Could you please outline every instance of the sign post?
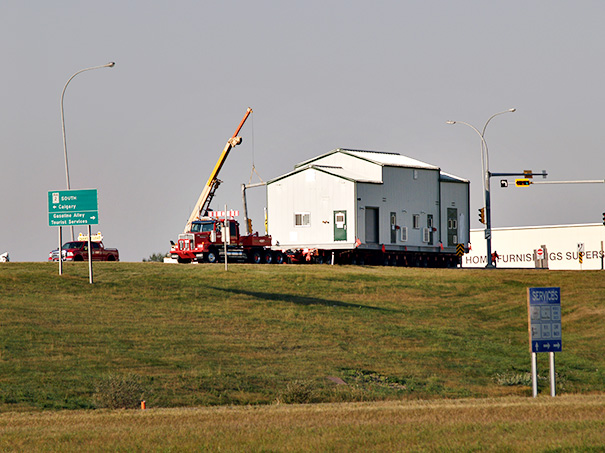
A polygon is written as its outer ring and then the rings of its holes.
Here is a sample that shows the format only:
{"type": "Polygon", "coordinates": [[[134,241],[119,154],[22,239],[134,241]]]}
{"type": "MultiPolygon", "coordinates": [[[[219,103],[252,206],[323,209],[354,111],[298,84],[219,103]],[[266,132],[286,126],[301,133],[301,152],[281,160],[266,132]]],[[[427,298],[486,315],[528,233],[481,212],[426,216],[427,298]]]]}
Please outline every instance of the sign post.
{"type": "Polygon", "coordinates": [[[93,283],[91,237],[91,224],[98,224],[98,198],[97,189],[84,189],[82,190],[72,190],[48,191],[48,210],[49,226],[55,226],[59,227],[59,275],[62,275],[62,226],[88,225],[88,249],[89,271],[89,283],[93,283]]]}
{"type": "Polygon", "coordinates": [[[537,353],[542,352],[548,352],[550,356],[550,384],[551,396],[554,397],[556,393],[555,388],[555,361],[554,352],[561,352],[562,348],[561,307],[560,287],[548,287],[542,288],[528,288],[528,318],[531,359],[532,381],[532,393],[533,397],[537,397],[537,353]]]}
{"type": "Polygon", "coordinates": [[[227,259],[228,251],[228,245],[230,242],[230,226],[229,217],[234,217],[239,216],[239,210],[227,210],[227,204],[224,211],[209,211],[207,216],[217,218],[221,220],[222,236],[224,252],[225,271],[229,270],[228,269],[228,257],[227,259]]]}

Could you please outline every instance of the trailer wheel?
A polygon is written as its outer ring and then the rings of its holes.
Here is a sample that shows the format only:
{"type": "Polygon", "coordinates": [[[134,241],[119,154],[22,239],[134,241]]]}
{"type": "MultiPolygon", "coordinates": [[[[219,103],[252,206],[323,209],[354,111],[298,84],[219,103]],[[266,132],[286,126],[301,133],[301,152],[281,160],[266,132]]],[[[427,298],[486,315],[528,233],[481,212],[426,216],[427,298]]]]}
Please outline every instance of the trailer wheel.
{"type": "Polygon", "coordinates": [[[206,261],[209,263],[213,264],[218,262],[218,254],[215,249],[210,249],[205,255],[206,261]]]}
{"type": "Polygon", "coordinates": [[[272,251],[266,251],[263,253],[263,257],[262,262],[265,264],[271,264],[273,261],[273,256],[271,252],[272,251]]]}
{"type": "Polygon", "coordinates": [[[262,261],[262,255],[260,250],[256,249],[252,251],[250,257],[250,262],[254,264],[260,264],[262,261]]]}
{"type": "Polygon", "coordinates": [[[283,253],[278,251],[279,252],[275,252],[274,255],[273,262],[276,264],[283,264],[284,262],[284,257],[283,253]]]}

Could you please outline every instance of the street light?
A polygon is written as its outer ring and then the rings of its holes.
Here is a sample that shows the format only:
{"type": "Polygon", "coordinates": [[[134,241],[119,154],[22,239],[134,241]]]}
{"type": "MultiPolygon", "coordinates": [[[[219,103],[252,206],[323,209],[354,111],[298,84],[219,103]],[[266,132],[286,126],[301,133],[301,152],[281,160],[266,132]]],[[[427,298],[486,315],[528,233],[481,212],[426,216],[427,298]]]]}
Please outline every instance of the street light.
{"type": "MultiPolygon", "coordinates": [[[[63,141],[64,155],[65,165],[66,181],[67,189],[70,190],[70,182],[68,166],[67,148],[66,141],[65,125],[64,116],[64,96],[66,89],[68,85],[74,77],[83,72],[96,69],[105,68],[111,68],[115,66],[115,62],[110,62],[104,65],[86,68],[79,71],[73,74],[67,81],[63,89],[61,96],[61,117],[62,127],[63,141]]],[[[74,230],[72,225],[71,228],[71,240],[74,241],[74,230]]]]}
{"type": "Polygon", "coordinates": [[[473,129],[481,138],[481,155],[482,163],[483,183],[485,207],[485,217],[486,223],[485,233],[487,253],[487,263],[486,268],[492,268],[494,267],[491,254],[491,207],[490,184],[490,180],[491,174],[489,170],[489,156],[487,144],[484,137],[487,126],[494,117],[507,113],[511,113],[516,111],[515,107],[492,115],[487,121],[481,132],[475,127],[468,123],[460,121],[447,121],[446,124],[454,124],[458,123],[463,124],[473,129]]]}

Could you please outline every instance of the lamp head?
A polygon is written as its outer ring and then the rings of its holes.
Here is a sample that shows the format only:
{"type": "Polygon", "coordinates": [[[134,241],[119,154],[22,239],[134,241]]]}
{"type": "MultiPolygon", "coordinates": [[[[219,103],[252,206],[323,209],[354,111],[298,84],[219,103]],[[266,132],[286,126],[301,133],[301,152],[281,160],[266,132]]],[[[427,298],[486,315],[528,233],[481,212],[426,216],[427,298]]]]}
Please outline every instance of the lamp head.
{"type": "Polygon", "coordinates": [[[110,68],[115,66],[115,62],[110,62],[105,66],[109,67],[110,67],[110,68]]]}
{"type": "Polygon", "coordinates": [[[507,111],[511,112],[515,112],[516,110],[516,108],[512,108],[507,111]]]}
{"type": "Polygon", "coordinates": [[[449,120],[451,121],[446,121],[446,124],[456,124],[456,121],[453,121],[449,120]]]}

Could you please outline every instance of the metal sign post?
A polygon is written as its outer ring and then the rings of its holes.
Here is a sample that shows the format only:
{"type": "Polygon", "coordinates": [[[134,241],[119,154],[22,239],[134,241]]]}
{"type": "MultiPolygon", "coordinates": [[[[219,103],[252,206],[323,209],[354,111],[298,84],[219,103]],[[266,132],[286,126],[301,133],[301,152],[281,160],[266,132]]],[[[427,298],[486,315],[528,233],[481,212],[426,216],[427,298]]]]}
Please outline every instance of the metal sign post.
{"type": "Polygon", "coordinates": [[[59,275],[62,275],[63,270],[62,243],[62,227],[58,227],[58,237],[59,245],[58,243],[59,263],[59,275]]]}
{"type": "Polygon", "coordinates": [[[222,237],[223,235],[224,253],[224,257],[225,271],[227,271],[228,270],[227,245],[230,235],[229,226],[227,218],[227,205],[225,205],[225,216],[223,220],[223,232],[222,237]]]}
{"type": "Polygon", "coordinates": [[[545,288],[528,288],[528,320],[531,360],[532,384],[532,396],[537,397],[537,353],[542,352],[548,352],[550,356],[550,384],[551,396],[555,396],[556,392],[555,388],[556,384],[555,379],[555,358],[554,353],[562,351],[561,304],[560,287],[547,287],[545,288]]]}
{"type": "Polygon", "coordinates": [[[91,227],[89,223],[87,230],[88,228],[88,256],[89,278],[89,283],[93,285],[93,273],[92,260],[92,256],[93,252],[91,244],[91,227]]]}
{"type": "Polygon", "coordinates": [[[228,244],[230,244],[230,224],[229,217],[233,217],[239,216],[239,210],[235,210],[227,211],[227,205],[225,205],[225,211],[209,211],[207,216],[219,219],[221,227],[222,232],[223,248],[225,264],[225,270],[228,271],[228,261],[227,257],[228,251],[228,244]]]}

